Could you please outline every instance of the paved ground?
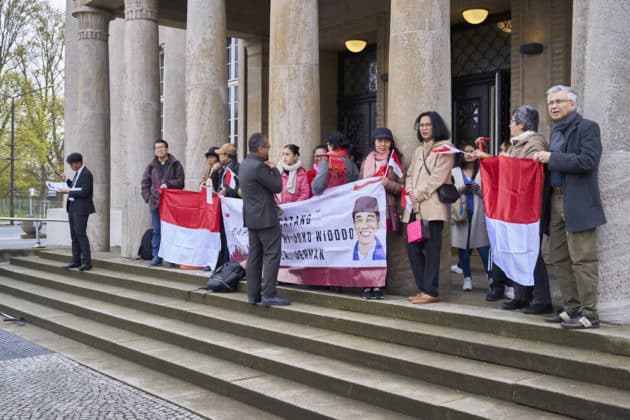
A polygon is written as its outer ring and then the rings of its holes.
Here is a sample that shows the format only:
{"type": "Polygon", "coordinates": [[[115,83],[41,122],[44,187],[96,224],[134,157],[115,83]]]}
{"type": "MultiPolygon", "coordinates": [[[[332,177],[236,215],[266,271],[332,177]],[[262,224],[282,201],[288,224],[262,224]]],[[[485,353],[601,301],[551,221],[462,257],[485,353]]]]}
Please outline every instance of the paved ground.
{"type": "Polygon", "coordinates": [[[71,419],[198,419],[201,418],[179,407],[96,372],[56,353],[52,352],[8,332],[0,330],[0,387],[2,394],[0,401],[0,419],[54,419],[58,418],[71,419]]]}
{"type": "MultiPolygon", "coordinates": [[[[0,250],[11,250],[32,248],[36,242],[35,238],[23,239],[20,237],[24,233],[18,223],[17,221],[15,225],[11,225],[6,222],[2,222],[0,225],[0,250]]],[[[46,238],[41,238],[41,245],[46,246],[46,238]]],[[[46,233],[46,226],[44,226],[41,232],[46,233]]]]}

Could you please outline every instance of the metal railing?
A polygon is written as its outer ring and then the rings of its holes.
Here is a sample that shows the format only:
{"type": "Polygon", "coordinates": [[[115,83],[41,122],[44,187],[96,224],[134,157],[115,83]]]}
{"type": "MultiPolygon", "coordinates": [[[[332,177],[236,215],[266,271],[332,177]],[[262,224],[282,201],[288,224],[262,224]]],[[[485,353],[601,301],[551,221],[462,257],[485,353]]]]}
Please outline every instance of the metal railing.
{"type": "Polygon", "coordinates": [[[68,220],[60,219],[50,219],[42,217],[30,217],[32,218],[24,217],[25,218],[19,217],[0,217],[0,220],[13,221],[32,221],[34,225],[36,238],[36,242],[33,246],[33,248],[43,248],[43,245],[41,245],[41,239],[39,233],[40,227],[42,222],[47,222],[45,223],[54,222],[63,222],[67,224],[68,220]]]}

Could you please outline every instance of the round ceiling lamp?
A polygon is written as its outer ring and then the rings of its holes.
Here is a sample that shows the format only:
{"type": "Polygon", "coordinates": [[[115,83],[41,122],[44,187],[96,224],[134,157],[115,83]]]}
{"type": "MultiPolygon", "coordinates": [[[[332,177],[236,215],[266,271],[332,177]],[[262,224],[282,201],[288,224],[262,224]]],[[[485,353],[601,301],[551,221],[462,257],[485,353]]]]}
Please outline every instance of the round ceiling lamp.
{"type": "Polygon", "coordinates": [[[462,12],[463,17],[465,21],[471,24],[479,24],[483,22],[487,18],[488,14],[488,10],[479,8],[480,9],[467,9],[462,12]]]}
{"type": "Polygon", "coordinates": [[[364,40],[348,40],[344,42],[346,47],[350,52],[357,53],[358,53],[364,50],[368,43],[364,40]]]}

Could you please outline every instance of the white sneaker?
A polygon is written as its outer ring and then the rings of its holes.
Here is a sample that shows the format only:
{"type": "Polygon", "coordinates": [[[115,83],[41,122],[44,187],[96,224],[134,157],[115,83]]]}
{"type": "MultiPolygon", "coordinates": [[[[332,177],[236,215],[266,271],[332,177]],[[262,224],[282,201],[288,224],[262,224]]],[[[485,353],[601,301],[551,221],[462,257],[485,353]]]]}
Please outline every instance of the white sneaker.
{"type": "Polygon", "coordinates": [[[472,289],[472,282],[471,277],[464,277],[463,283],[462,290],[467,291],[471,291],[472,289]]]}
{"type": "Polygon", "coordinates": [[[463,274],[463,270],[457,265],[452,265],[450,268],[451,272],[458,274],[463,274]]]}
{"type": "Polygon", "coordinates": [[[515,295],[514,294],[514,288],[512,287],[505,287],[504,294],[505,298],[510,299],[514,299],[515,295]]]}

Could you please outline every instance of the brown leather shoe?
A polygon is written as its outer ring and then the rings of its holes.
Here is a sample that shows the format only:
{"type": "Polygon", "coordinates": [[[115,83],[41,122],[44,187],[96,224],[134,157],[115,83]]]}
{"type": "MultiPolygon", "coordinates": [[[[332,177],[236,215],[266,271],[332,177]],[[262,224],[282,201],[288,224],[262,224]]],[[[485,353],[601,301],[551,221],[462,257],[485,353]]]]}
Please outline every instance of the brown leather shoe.
{"type": "Polygon", "coordinates": [[[419,298],[425,294],[422,292],[420,292],[415,295],[407,297],[408,302],[409,301],[412,301],[419,298]]]}
{"type": "Polygon", "coordinates": [[[414,304],[420,304],[433,303],[440,302],[442,299],[439,297],[435,297],[425,294],[424,294],[420,297],[412,300],[411,302],[414,304]]]}

